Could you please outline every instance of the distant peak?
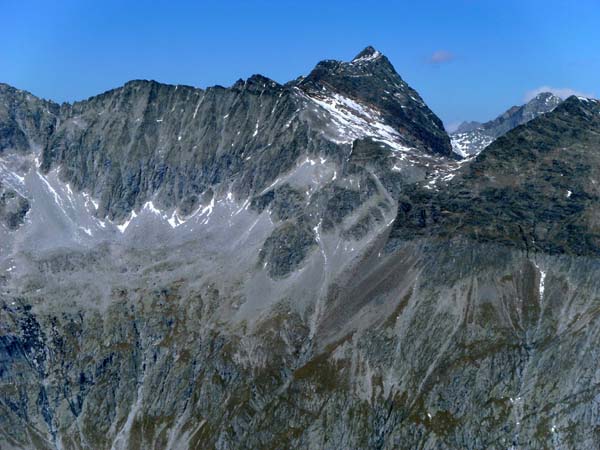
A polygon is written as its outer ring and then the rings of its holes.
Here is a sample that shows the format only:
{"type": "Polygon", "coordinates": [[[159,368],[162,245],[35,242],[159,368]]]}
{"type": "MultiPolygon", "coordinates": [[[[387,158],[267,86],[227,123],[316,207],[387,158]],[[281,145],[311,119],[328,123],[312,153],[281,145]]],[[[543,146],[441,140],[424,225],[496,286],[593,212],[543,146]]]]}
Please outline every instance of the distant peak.
{"type": "Polygon", "coordinates": [[[383,56],[382,53],[377,50],[373,47],[372,46],[368,46],[357,55],[352,61],[353,62],[370,61],[375,60],[383,56]]]}
{"type": "Polygon", "coordinates": [[[555,97],[555,96],[553,93],[549,92],[542,92],[535,96],[534,98],[542,99],[546,98],[555,97]]]}
{"type": "Polygon", "coordinates": [[[563,100],[562,99],[554,94],[550,92],[542,92],[537,95],[527,103],[546,102],[548,102],[553,101],[557,103],[558,103],[563,100]]]}

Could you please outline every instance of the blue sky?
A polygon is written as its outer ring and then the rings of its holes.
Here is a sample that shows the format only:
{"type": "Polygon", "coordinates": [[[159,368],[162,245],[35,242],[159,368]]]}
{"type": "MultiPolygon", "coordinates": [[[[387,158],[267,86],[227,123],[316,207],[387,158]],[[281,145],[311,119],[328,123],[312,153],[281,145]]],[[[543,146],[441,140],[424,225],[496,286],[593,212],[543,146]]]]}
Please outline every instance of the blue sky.
{"type": "Polygon", "coordinates": [[[120,85],[130,79],[140,78],[205,87],[216,84],[227,85],[258,72],[283,83],[307,72],[321,59],[350,59],[367,45],[372,45],[387,55],[403,78],[421,94],[433,110],[448,124],[466,120],[489,120],[542,87],[577,91],[592,96],[600,96],[600,2],[596,0],[557,1],[553,0],[371,1],[197,1],[61,0],[57,2],[30,0],[1,0],[0,53],[0,80],[43,97],[59,101],[82,99],[120,85]]]}

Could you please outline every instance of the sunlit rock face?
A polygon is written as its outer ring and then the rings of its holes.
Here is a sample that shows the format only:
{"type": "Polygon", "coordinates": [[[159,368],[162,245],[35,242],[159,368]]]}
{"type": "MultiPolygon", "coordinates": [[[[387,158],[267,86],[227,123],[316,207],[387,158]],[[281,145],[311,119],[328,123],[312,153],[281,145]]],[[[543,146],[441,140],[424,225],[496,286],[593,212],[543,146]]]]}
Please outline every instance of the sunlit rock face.
{"type": "Polygon", "coordinates": [[[140,80],[81,102],[59,106],[3,85],[0,94],[0,437],[1,449],[392,448],[593,448],[597,439],[596,377],[598,273],[597,189],[600,105],[592,100],[575,98],[499,138],[475,158],[459,159],[439,120],[379,51],[369,47],[350,62],[323,61],[308,75],[283,85],[257,75],[228,87],[199,89],[140,80]]]}

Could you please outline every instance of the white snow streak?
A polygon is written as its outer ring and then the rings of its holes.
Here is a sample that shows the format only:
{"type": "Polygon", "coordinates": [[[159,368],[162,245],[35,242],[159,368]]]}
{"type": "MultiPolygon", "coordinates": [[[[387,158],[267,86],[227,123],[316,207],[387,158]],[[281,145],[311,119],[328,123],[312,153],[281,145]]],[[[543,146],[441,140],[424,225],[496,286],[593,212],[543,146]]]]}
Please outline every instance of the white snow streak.
{"type": "Polygon", "coordinates": [[[134,219],[138,216],[137,215],[132,209],[131,213],[130,218],[122,224],[121,225],[117,225],[117,227],[121,233],[124,233],[132,221],[134,219]]]}
{"type": "Polygon", "coordinates": [[[309,96],[299,90],[300,94],[315,103],[330,114],[332,122],[337,129],[337,136],[329,139],[337,143],[352,143],[354,140],[369,137],[376,141],[387,144],[396,151],[407,152],[412,149],[401,143],[402,137],[394,128],[384,123],[380,113],[374,109],[337,93],[331,92],[324,96],[309,96]]]}

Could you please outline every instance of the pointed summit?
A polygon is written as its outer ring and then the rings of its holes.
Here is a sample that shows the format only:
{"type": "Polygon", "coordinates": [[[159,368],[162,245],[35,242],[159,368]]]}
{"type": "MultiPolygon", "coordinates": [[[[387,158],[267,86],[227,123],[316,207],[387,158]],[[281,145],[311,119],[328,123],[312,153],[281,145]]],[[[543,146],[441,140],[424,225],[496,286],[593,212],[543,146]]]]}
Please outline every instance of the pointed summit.
{"type": "Polygon", "coordinates": [[[531,108],[544,109],[544,112],[547,112],[560,104],[564,100],[550,92],[542,92],[537,95],[533,98],[527,103],[531,108]]]}
{"type": "Polygon", "coordinates": [[[321,61],[307,76],[295,85],[313,99],[334,103],[355,102],[374,111],[382,122],[394,129],[402,137],[404,146],[454,157],[450,141],[441,121],[427,106],[416,91],[402,79],[386,56],[371,46],[364,48],[350,63],[333,60],[321,61]]]}
{"type": "Polygon", "coordinates": [[[357,55],[352,61],[353,62],[368,61],[375,60],[383,56],[382,53],[377,50],[373,47],[372,46],[368,46],[357,55]]]}

